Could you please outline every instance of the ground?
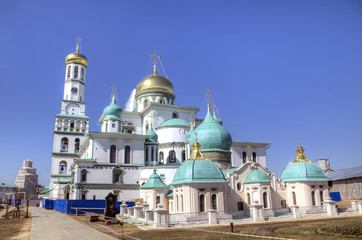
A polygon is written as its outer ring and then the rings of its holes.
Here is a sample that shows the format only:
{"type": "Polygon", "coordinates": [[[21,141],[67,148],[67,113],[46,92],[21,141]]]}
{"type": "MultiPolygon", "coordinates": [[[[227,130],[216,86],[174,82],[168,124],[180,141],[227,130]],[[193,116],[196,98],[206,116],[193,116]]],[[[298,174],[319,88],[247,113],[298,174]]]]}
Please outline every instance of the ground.
{"type": "Polygon", "coordinates": [[[30,238],[30,234],[32,223],[32,219],[30,218],[24,218],[26,212],[22,211],[21,212],[21,218],[12,218],[12,214],[9,215],[11,216],[7,219],[3,218],[0,218],[0,239],[14,239],[29,240],[30,238]]]}

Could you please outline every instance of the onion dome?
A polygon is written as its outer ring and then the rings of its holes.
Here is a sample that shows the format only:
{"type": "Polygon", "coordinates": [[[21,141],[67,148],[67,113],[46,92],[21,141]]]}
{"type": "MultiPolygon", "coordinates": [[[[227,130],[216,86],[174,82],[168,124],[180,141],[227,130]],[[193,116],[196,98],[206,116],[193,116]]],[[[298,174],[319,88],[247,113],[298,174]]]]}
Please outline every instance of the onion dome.
{"type": "Polygon", "coordinates": [[[178,184],[191,183],[211,183],[226,182],[225,178],[222,172],[219,167],[211,161],[204,158],[201,152],[201,146],[196,139],[193,145],[193,151],[191,155],[191,159],[183,163],[178,169],[175,174],[172,185],[178,184]]]}
{"type": "Polygon", "coordinates": [[[325,174],[321,167],[317,164],[307,159],[307,158],[304,154],[304,149],[299,145],[296,151],[297,152],[297,156],[294,161],[293,161],[286,166],[282,173],[281,178],[284,182],[288,182],[313,181],[328,181],[328,179],[325,174]]]}
{"type": "Polygon", "coordinates": [[[137,91],[136,96],[142,93],[157,92],[165,92],[170,94],[174,96],[174,89],[172,83],[166,78],[160,75],[159,76],[155,67],[154,69],[154,73],[142,79],[137,86],[137,91]]]}
{"type": "Polygon", "coordinates": [[[158,136],[151,127],[151,129],[145,134],[149,136],[146,141],[147,142],[157,142],[158,140],[158,136]]]}
{"type": "Polygon", "coordinates": [[[174,119],[170,119],[165,121],[161,124],[157,127],[159,128],[166,127],[190,127],[190,124],[186,121],[182,119],[176,118],[172,118],[174,119]]]}
{"type": "Polygon", "coordinates": [[[156,169],[154,169],[153,173],[145,184],[140,187],[141,189],[152,188],[169,188],[169,186],[164,183],[161,179],[159,175],[156,173],[156,169]]]}
{"type": "MultiPolygon", "coordinates": [[[[210,150],[223,151],[229,151],[231,147],[232,143],[232,139],[228,131],[216,121],[213,117],[209,111],[204,120],[195,130],[198,140],[202,146],[202,151],[210,150]]],[[[195,141],[195,136],[191,135],[189,139],[190,143],[195,141]]]]}
{"type": "Polygon", "coordinates": [[[66,64],[73,63],[79,63],[87,67],[87,58],[79,52],[79,42],[77,45],[76,51],[66,56],[65,61],[66,64]]]}
{"type": "Polygon", "coordinates": [[[189,131],[188,131],[186,135],[186,136],[187,141],[190,137],[191,136],[193,135],[195,130],[192,124],[191,127],[189,131]]]}
{"type": "Polygon", "coordinates": [[[113,99],[110,105],[109,105],[103,110],[103,114],[104,118],[121,118],[123,113],[123,111],[115,102],[114,96],[113,99]]]}
{"type": "Polygon", "coordinates": [[[223,124],[223,122],[216,116],[215,111],[213,117],[216,121],[217,122],[222,126],[223,124]]]}
{"type": "Polygon", "coordinates": [[[270,179],[268,177],[266,173],[260,170],[252,170],[247,173],[246,178],[244,182],[245,183],[255,183],[270,182],[270,179]]]}

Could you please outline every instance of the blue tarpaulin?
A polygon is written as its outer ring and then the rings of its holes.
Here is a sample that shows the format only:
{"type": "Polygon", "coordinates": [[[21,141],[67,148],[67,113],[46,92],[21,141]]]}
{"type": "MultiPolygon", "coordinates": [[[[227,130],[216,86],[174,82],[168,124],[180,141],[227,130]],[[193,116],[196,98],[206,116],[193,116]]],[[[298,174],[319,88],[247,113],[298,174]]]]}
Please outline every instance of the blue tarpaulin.
{"type": "Polygon", "coordinates": [[[341,201],[341,197],[340,192],[330,192],[329,194],[331,198],[331,200],[336,201],[336,202],[341,201]]]}

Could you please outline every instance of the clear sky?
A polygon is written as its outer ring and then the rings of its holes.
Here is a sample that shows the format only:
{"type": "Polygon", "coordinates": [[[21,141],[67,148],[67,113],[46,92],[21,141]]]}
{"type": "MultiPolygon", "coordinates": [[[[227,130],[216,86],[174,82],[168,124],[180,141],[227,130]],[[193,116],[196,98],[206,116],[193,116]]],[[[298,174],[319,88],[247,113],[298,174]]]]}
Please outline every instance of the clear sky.
{"type": "Polygon", "coordinates": [[[75,37],[82,37],[81,51],[89,60],[86,81],[86,114],[91,118],[90,131],[99,131],[100,127],[96,123],[111,99],[111,85],[116,84],[118,88],[118,100],[122,106],[132,90],[142,78],[152,73],[151,53],[157,49],[168,77],[175,87],[176,104],[201,107],[198,118],[203,118],[206,113],[206,101],[203,92],[208,88],[213,92],[220,117],[234,140],[272,143],[267,152],[268,168],[279,176],[286,165],[294,159],[299,137],[309,159],[330,158],[333,170],[361,165],[362,143],[362,1],[334,0],[272,1],[268,0],[232,1],[89,1],[26,1],[4,0],[0,2],[0,100],[1,104],[0,165],[0,182],[12,184],[23,159],[31,159],[39,175],[39,184],[49,185],[54,122],[54,115],[60,113],[60,104],[63,94],[65,70],[64,57],[75,50],[75,37]]]}

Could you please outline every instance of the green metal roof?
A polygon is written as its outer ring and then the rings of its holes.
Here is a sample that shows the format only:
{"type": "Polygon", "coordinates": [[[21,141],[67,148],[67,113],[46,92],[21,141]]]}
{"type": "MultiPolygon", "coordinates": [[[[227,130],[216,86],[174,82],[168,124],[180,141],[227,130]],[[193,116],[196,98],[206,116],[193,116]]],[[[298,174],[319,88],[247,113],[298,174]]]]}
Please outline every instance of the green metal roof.
{"type": "Polygon", "coordinates": [[[103,116],[106,118],[121,118],[123,113],[123,110],[116,104],[114,99],[113,99],[110,105],[107,106],[103,111],[103,116]]]}
{"type": "Polygon", "coordinates": [[[0,187],[9,188],[19,188],[15,185],[0,185],[0,187]]]}
{"type": "Polygon", "coordinates": [[[141,189],[150,188],[169,188],[169,186],[164,183],[161,179],[159,175],[156,173],[156,169],[154,169],[153,173],[145,184],[140,187],[141,189]]]}
{"type": "Polygon", "coordinates": [[[217,117],[215,113],[214,112],[213,118],[221,125],[223,125],[223,122],[217,117]]]}
{"type": "Polygon", "coordinates": [[[89,117],[83,115],[69,114],[57,114],[54,116],[63,117],[67,117],[80,118],[89,119],[89,117]]]}
{"type": "Polygon", "coordinates": [[[58,178],[60,179],[56,179],[52,182],[57,183],[66,183],[71,182],[71,178],[58,178]]]}
{"type": "Polygon", "coordinates": [[[222,172],[212,161],[208,160],[198,160],[192,159],[194,160],[189,160],[183,163],[178,169],[175,174],[172,185],[178,184],[189,183],[207,183],[226,182],[225,178],[222,172]]]}
{"type": "Polygon", "coordinates": [[[320,166],[313,162],[309,162],[301,161],[299,162],[293,162],[288,164],[283,171],[282,176],[281,174],[281,179],[286,182],[291,182],[312,181],[328,181],[328,179],[320,166]]]}
{"type": "Polygon", "coordinates": [[[247,173],[246,178],[244,182],[245,183],[255,183],[266,182],[270,182],[270,180],[265,172],[264,172],[260,170],[252,170],[247,173]]]}
{"type": "Polygon", "coordinates": [[[223,170],[222,171],[225,177],[228,173],[233,172],[237,169],[239,168],[232,168],[223,170]]]}
{"type": "Polygon", "coordinates": [[[154,131],[152,128],[145,134],[149,136],[147,140],[145,141],[148,142],[157,142],[158,140],[158,136],[154,131]]]}
{"type": "MultiPolygon", "coordinates": [[[[212,149],[213,150],[224,150],[229,151],[231,147],[232,143],[232,139],[230,135],[227,130],[216,121],[213,117],[209,111],[204,120],[195,130],[197,133],[197,138],[198,142],[202,145],[201,151],[212,149]]],[[[190,135],[189,142],[190,148],[192,148],[192,145],[195,141],[195,135],[190,135]]]]}
{"type": "Polygon", "coordinates": [[[193,135],[195,130],[193,126],[192,126],[190,130],[187,132],[186,137],[187,141],[189,139],[191,135],[193,135]]]}
{"type": "Polygon", "coordinates": [[[167,195],[165,196],[168,197],[173,197],[173,186],[171,183],[169,186],[169,191],[167,195]]]}
{"type": "Polygon", "coordinates": [[[190,124],[186,121],[182,119],[176,118],[172,118],[174,119],[170,119],[163,122],[158,128],[164,127],[168,127],[181,126],[190,127],[190,124]]]}

